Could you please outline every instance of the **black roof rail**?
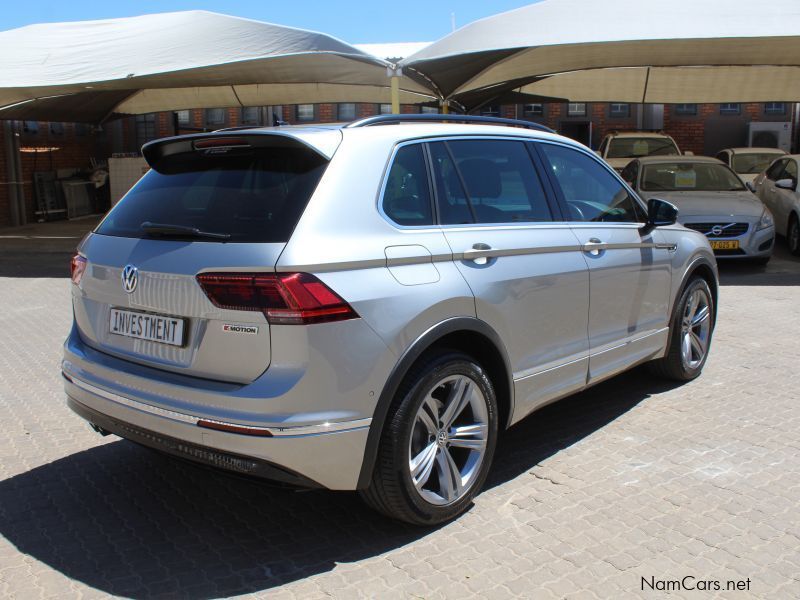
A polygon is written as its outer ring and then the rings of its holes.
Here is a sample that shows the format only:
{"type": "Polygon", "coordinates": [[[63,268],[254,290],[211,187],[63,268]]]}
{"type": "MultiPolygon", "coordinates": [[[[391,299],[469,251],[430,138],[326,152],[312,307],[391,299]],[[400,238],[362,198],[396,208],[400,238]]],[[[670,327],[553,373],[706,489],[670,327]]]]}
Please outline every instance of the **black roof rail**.
{"type": "Polygon", "coordinates": [[[427,114],[389,114],[367,117],[350,123],[343,128],[352,128],[391,124],[432,122],[478,124],[512,126],[542,131],[552,133],[556,133],[551,128],[534,122],[514,119],[474,115],[434,114],[427,114]]]}

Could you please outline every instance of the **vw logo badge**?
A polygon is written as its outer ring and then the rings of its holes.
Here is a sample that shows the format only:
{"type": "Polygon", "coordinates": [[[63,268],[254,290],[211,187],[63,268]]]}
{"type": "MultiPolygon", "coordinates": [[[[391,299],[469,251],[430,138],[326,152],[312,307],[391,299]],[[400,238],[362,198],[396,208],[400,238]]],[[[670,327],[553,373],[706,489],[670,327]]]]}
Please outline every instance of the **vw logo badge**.
{"type": "Polygon", "coordinates": [[[720,236],[723,232],[723,227],[719,225],[714,225],[711,230],[711,233],[715,236],[720,236]]]}
{"type": "Polygon", "coordinates": [[[129,264],[124,267],[121,276],[122,284],[125,291],[130,294],[136,289],[138,282],[138,269],[133,265],[129,264]]]}

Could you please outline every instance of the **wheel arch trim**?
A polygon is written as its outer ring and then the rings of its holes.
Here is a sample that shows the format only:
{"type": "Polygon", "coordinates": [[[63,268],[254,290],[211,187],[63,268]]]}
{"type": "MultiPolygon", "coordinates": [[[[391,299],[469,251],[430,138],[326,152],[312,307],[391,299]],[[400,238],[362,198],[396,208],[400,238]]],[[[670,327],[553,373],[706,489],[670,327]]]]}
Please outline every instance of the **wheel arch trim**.
{"type": "Polygon", "coordinates": [[[427,330],[414,341],[403,353],[387,379],[376,404],[367,440],[357,485],[357,489],[366,489],[369,485],[377,456],[378,448],[390,406],[397,390],[411,367],[423,353],[447,335],[465,331],[482,335],[492,342],[503,362],[508,380],[509,400],[508,423],[513,415],[514,396],[513,373],[506,349],[499,335],[486,322],[474,317],[453,317],[437,324],[427,330]]]}

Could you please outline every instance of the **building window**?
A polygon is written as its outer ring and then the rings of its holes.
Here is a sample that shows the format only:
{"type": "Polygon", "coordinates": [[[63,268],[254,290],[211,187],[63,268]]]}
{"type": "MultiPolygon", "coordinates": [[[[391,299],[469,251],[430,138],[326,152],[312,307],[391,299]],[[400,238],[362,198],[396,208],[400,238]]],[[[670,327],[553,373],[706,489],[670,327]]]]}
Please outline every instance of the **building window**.
{"type": "Polygon", "coordinates": [[[586,116],[587,110],[586,103],[569,103],[567,107],[567,116],[573,117],[576,116],[586,116]]]}
{"type": "Polygon", "coordinates": [[[243,107],[241,110],[240,120],[242,125],[261,125],[261,107],[243,107]]]}
{"type": "Polygon", "coordinates": [[[75,123],[74,128],[76,136],[85,136],[91,132],[91,128],[88,124],[84,123],[75,123]]]}
{"type": "Polygon", "coordinates": [[[740,103],[721,103],[719,106],[719,111],[720,115],[740,115],[740,103]]]}
{"type": "Polygon", "coordinates": [[[630,104],[626,103],[610,103],[609,108],[609,116],[613,118],[626,118],[630,117],[630,104]]]}
{"type": "Polygon", "coordinates": [[[486,105],[480,111],[481,116],[495,117],[500,117],[500,105],[486,105]]]}
{"type": "Polygon", "coordinates": [[[50,122],[49,127],[50,134],[55,135],[64,135],[64,124],[61,122],[50,122]]]}
{"type": "Polygon", "coordinates": [[[191,110],[179,110],[181,111],[176,111],[178,123],[180,125],[189,125],[191,120],[191,110]]]}
{"type": "Polygon", "coordinates": [[[683,104],[675,104],[674,109],[675,115],[684,116],[695,116],[697,113],[697,104],[691,103],[685,103],[683,104]]]}
{"type": "Polygon", "coordinates": [[[137,145],[139,148],[147,142],[156,138],[156,116],[153,112],[148,114],[136,115],[135,120],[135,124],[137,145]]]}
{"type": "Polygon", "coordinates": [[[356,116],[356,103],[339,103],[337,110],[337,119],[340,121],[351,121],[355,120],[356,116]]]}
{"type": "Polygon", "coordinates": [[[226,121],[226,109],[222,108],[213,108],[205,110],[205,121],[207,126],[217,126],[224,125],[226,121]]]}
{"type": "Polygon", "coordinates": [[[23,132],[25,133],[34,134],[38,133],[39,129],[39,125],[38,121],[23,121],[23,132]]]}
{"type": "Polygon", "coordinates": [[[390,104],[380,104],[379,107],[379,114],[392,114],[392,105],[390,104]]]}
{"type": "Polygon", "coordinates": [[[437,114],[439,113],[439,109],[438,107],[428,106],[422,106],[421,109],[421,113],[424,114],[437,114]]]}
{"type": "Polygon", "coordinates": [[[303,122],[314,121],[314,104],[298,104],[296,107],[296,120],[303,122]]]}
{"type": "Polygon", "coordinates": [[[544,116],[544,104],[540,103],[534,103],[530,104],[525,104],[523,111],[525,117],[540,117],[544,116]]]}
{"type": "Polygon", "coordinates": [[[769,115],[786,115],[786,103],[782,102],[769,102],[764,104],[764,114],[769,115]]]}

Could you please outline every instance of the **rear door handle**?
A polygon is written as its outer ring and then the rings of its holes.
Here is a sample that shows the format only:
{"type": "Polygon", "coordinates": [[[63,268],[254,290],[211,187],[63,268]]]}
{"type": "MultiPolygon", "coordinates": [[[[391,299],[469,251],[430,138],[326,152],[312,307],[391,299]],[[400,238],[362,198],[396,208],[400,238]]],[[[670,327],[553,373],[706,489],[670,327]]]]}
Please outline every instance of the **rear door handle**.
{"type": "Polygon", "coordinates": [[[464,261],[472,261],[480,265],[486,264],[491,254],[492,248],[488,244],[482,243],[474,243],[471,249],[466,250],[461,254],[464,261]]]}
{"type": "Polygon", "coordinates": [[[590,238],[583,246],[583,251],[588,254],[592,256],[598,256],[608,245],[597,238],[590,238]]]}

